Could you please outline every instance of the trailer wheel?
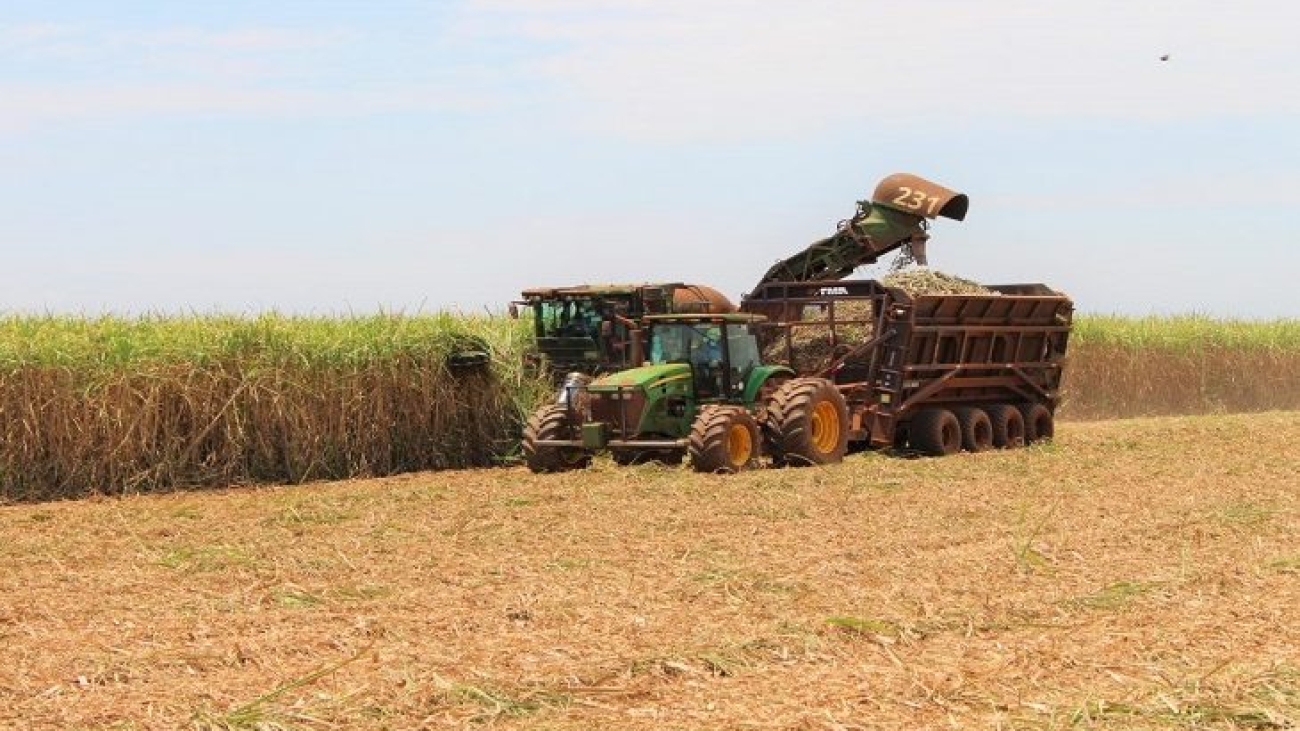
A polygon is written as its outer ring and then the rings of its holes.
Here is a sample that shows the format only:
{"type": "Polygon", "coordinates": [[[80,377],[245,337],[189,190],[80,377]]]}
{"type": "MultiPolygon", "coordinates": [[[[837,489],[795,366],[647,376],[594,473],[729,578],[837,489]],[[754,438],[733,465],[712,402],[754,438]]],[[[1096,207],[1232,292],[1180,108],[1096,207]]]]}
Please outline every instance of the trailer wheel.
{"type": "Polygon", "coordinates": [[[611,451],[611,455],[615,463],[621,466],[626,466],[649,463],[655,463],[672,466],[681,464],[685,455],[684,451],[679,449],[668,450],[656,449],[651,450],[645,449],[634,449],[623,448],[611,451]]]}
{"type": "Polygon", "coordinates": [[[536,441],[568,438],[568,408],[560,404],[550,404],[542,407],[534,414],[525,427],[522,442],[522,448],[527,466],[536,473],[562,472],[586,468],[591,464],[591,454],[580,447],[560,447],[537,445],[536,441]]]}
{"type": "Polygon", "coordinates": [[[738,406],[706,405],[701,410],[694,422],[689,439],[688,449],[693,469],[698,472],[723,473],[733,473],[748,468],[758,457],[760,440],[757,422],[744,408],[738,406]]]}
{"type": "Polygon", "coordinates": [[[987,451],[993,448],[993,429],[989,415],[982,408],[972,407],[961,407],[953,410],[958,421],[961,433],[962,448],[970,452],[980,452],[987,451]]]}
{"type": "Polygon", "coordinates": [[[957,418],[952,412],[941,408],[933,408],[920,411],[911,421],[910,432],[910,447],[930,456],[946,456],[960,451],[962,442],[961,428],[957,418]]]}
{"type": "Polygon", "coordinates": [[[1025,440],[1025,425],[1023,415],[1015,406],[1008,404],[995,404],[986,409],[992,426],[993,438],[993,445],[998,448],[1007,449],[1023,447],[1025,440]]]}
{"type": "Polygon", "coordinates": [[[1036,443],[1052,439],[1054,435],[1054,418],[1052,413],[1043,403],[1021,405],[1020,409],[1024,420],[1025,443],[1036,443]]]}
{"type": "Polygon", "coordinates": [[[797,378],[784,383],[774,394],[768,408],[768,418],[774,432],[773,445],[774,463],[785,465],[821,465],[841,462],[847,450],[848,432],[848,410],[843,396],[831,381],[819,378],[797,378]]]}

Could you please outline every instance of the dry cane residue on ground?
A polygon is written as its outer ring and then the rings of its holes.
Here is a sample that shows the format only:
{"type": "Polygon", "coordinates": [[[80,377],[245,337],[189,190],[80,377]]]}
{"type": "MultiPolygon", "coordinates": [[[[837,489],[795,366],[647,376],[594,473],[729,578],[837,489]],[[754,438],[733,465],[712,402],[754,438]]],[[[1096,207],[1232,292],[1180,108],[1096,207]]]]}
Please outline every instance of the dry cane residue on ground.
{"type": "Polygon", "coordinates": [[[1300,715],[1300,413],[1061,425],[1055,446],[925,461],[859,454],[837,467],[709,477],[651,466],[618,469],[606,463],[577,475],[534,476],[521,469],[420,474],[397,479],[0,507],[0,727],[40,729],[414,729],[476,724],[505,729],[1151,728],[1291,728],[1300,715]]]}

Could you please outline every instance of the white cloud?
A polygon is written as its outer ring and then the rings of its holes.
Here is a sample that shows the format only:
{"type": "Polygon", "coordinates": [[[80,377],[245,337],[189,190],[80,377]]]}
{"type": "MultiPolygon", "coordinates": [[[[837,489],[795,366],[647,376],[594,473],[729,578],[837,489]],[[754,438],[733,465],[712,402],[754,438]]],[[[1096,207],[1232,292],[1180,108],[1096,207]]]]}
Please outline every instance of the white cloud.
{"type": "Polygon", "coordinates": [[[477,111],[498,103],[492,97],[456,87],[429,84],[347,90],[312,91],[290,88],[263,88],[220,82],[192,84],[142,82],[110,85],[0,85],[0,134],[23,133],[53,125],[140,118],[185,118],[225,116],[279,119],[325,116],[342,117],[416,111],[477,111]]]}
{"type": "Polygon", "coordinates": [[[216,30],[191,27],[127,29],[48,24],[0,26],[0,60],[7,56],[25,60],[23,76],[8,82],[0,75],[0,133],[23,133],[53,125],[90,123],[126,119],[166,119],[225,116],[278,119],[288,117],[343,117],[400,112],[478,112],[510,102],[509,96],[492,93],[495,71],[478,66],[437,66],[415,69],[406,77],[353,74],[360,42],[375,43],[343,29],[245,26],[216,30]]]}
{"type": "Polygon", "coordinates": [[[115,33],[108,38],[113,45],[154,47],[161,46],[179,46],[189,49],[213,49],[229,51],[276,53],[308,50],[331,47],[347,41],[351,35],[341,30],[325,30],[321,31],[264,27],[247,27],[223,31],[215,31],[193,28],[172,28],[155,31],[145,31],[130,33],[115,33]]]}
{"type": "Polygon", "coordinates": [[[1149,211],[1154,215],[1174,216],[1194,209],[1198,215],[1213,215],[1221,220],[1245,211],[1253,213],[1300,210],[1300,174],[1294,171],[1200,170],[1191,169],[1182,173],[1176,178],[1167,177],[1154,180],[1139,178],[1117,179],[1102,187],[1080,191],[1043,193],[1017,192],[1012,195],[983,195],[979,201],[981,208],[1009,210],[1025,209],[1077,212],[1086,210],[1149,211]]]}
{"type": "Polygon", "coordinates": [[[17,25],[0,26],[0,49],[8,50],[24,47],[37,47],[74,37],[78,32],[74,26],[56,23],[29,23],[17,25]]]}
{"type": "Polygon", "coordinates": [[[1300,11],[1274,3],[1156,2],[1041,3],[1023,0],[977,3],[936,0],[886,4],[818,0],[784,3],[606,0],[594,5],[563,0],[489,0],[473,4],[463,32],[505,35],[560,47],[535,66],[540,77],[559,85],[584,112],[583,120],[604,132],[647,139],[738,138],[811,133],[822,127],[852,123],[875,126],[917,125],[934,128],[979,119],[1021,117],[1162,120],[1218,115],[1298,113],[1300,97],[1280,91],[1300,86],[1300,69],[1291,59],[1291,33],[1300,11]]]}
{"type": "Polygon", "coordinates": [[[0,52],[49,63],[27,88],[0,87],[0,129],[14,130],[105,114],[284,113],[286,108],[317,114],[349,113],[364,96],[390,96],[385,107],[405,109],[479,109],[512,104],[523,88],[543,101],[529,110],[590,132],[645,141],[805,138],[824,130],[857,127],[865,133],[904,126],[934,133],[966,123],[1074,119],[1166,122],[1218,116],[1296,116],[1300,111],[1300,66],[1294,62],[1291,36],[1300,8],[1255,0],[1226,4],[1205,0],[1067,3],[931,0],[887,4],[821,0],[786,3],[739,0],[478,0],[469,2],[452,28],[408,29],[454,45],[443,50],[461,60],[432,82],[424,81],[438,61],[386,67],[386,89],[351,77],[359,60],[383,53],[366,45],[382,41],[345,28],[247,26],[218,29],[183,27],[126,30],[50,24],[0,26],[0,52]]]}
{"type": "Polygon", "coordinates": [[[63,23],[30,23],[16,25],[0,26],[0,50],[19,51],[34,55],[49,54],[59,56],[67,55],[72,50],[87,56],[176,47],[190,51],[217,50],[268,53],[283,53],[334,46],[347,41],[351,34],[339,29],[312,30],[289,28],[252,26],[215,30],[192,27],[171,27],[155,29],[109,29],[63,23]]]}

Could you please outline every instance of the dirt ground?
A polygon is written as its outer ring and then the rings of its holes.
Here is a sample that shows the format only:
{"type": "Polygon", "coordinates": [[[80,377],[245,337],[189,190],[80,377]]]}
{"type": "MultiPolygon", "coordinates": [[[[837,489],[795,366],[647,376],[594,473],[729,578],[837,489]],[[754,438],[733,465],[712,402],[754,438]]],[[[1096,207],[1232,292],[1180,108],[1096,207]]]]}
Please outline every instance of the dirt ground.
{"type": "Polygon", "coordinates": [[[577,475],[535,476],[520,468],[416,474],[390,479],[0,507],[0,727],[18,729],[410,729],[456,727],[531,729],[1297,728],[1300,709],[1300,412],[1062,424],[1054,445],[925,461],[860,454],[833,468],[770,470],[723,478],[652,466],[619,469],[606,462],[577,475]]]}

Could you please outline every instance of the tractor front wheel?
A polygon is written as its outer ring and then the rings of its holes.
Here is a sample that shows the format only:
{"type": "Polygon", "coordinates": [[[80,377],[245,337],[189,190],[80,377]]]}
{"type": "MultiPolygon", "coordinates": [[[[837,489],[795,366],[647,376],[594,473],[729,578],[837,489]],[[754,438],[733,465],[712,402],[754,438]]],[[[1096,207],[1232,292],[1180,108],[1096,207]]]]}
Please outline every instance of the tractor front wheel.
{"type": "Polygon", "coordinates": [[[562,404],[550,404],[540,408],[527,423],[523,433],[522,448],[528,468],[535,473],[561,472],[587,468],[592,460],[590,453],[579,447],[542,445],[536,442],[549,440],[570,438],[571,429],[568,423],[568,407],[562,404]]]}
{"type": "Polygon", "coordinates": [[[694,421],[689,439],[688,451],[693,469],[698,472],[721,473],[734,473],[748,468],[758,457],[760,440],[757,422],[744,408],[737,406],[705,405],[694,421]]]}
{"type": "Polygon", "coordinates": [[[774,433],[773,458],[778,464],[799,465],[821,465],[841,462],[847,450],[848,430],[848,410],[843,396],[831,381],[820,378],[797,378],[784,383],[774,394],[768,407],[768,419],[774,433]]]}

